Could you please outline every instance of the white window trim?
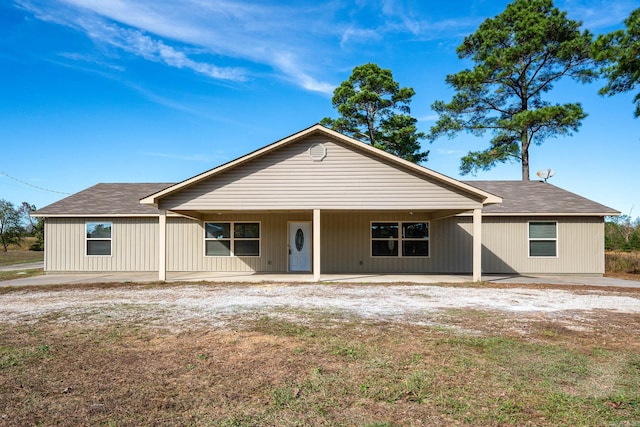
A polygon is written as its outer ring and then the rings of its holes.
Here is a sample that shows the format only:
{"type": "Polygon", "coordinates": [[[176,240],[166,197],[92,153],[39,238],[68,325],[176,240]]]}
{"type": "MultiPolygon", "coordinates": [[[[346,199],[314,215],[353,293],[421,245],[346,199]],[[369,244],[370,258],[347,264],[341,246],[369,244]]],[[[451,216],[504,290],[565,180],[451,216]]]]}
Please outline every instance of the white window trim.
{"type": "Polygon", "coordinates": [[[552,220],[529,220],[527,223],[527,248],[528,258],[537,259],[550,259],[559,258],[559,254],[558,235],[559,235],[558,228],[558,221],[552,220]],[[555,224],[556,234],[555,232],[556,238],[532,238],[530,235],[530,223],[551,223],[555,224]],[[530,241],[551,241],[555,241],[555,256],[543,256],[545,255],[533,256],[531,254],[531,250],[530,241]]]}
{"type": "Polygon", "coordinates": [[[430,221],[416,220],[407,220],[403,221],[395,220],[371,220],[369,227],[369,250],[371,259],[397,259],[401,258],[408,259],[427,259],[431,257],[431,228],[430,221]],[[374,239],[372,235],[372,223],[379,223],[398,224],[398,238],[394,239],[398,244],[398,255],[396,256],[391,255],[387,256],[373,256],[372,241],[377,240],[384,241],[389,239],[376,238],[374,239]],[[429,235],[426,239],[410,238],[403,238],[402,234],[403,223],[428,223],[429,235]],[[402,256],[402,242],[405,241],[428,241],[428,251],[429,255],[425,256],[402,256]]]}
{"type": "Polygon", "coordinates": [[[203,253],[205,258],[260,258],[262,254],[261,242],[262,244],[262,228],[261,221],[255,221],[245,220],[241,221],[221,220],[209,220],[207,221],[203,221],[203,253]],[[206,238],[206,223],[230,223],[230,237],[226,239],[206,238]],[[259,227],[259,233],[260,237],[256,238],[233,238],[234,226],[236,224],[241,224],[243,223],[250,223],[252,224],[257,223],[259,227]],[[206,241],[216,241],[218,240],[223,241],[230,241],[230,253],[228,256],[222,255],[207,255],[206,250],[206,241]],[[235,255],[234,251],[235,249],[235,240],[248,241],[258,240],[258,255],[235,255]]]}
{"type": "Polygon", "coordinates": [[[112,221],[85,221],[84,228],[84,235],[85,239],[84,246],[85,251],[84,252],[86,257],[113,257],[113,244],[114,226],[112,221]],[[91,238],[87,237],[87,225],[91,223],[92,224],[110,224],[111,228],[111,238],[91,238]],[[109,255],[98,255],[88,254],[88,241],[106,241],[107,239],[110,243],[110,248],[109,255]]]}

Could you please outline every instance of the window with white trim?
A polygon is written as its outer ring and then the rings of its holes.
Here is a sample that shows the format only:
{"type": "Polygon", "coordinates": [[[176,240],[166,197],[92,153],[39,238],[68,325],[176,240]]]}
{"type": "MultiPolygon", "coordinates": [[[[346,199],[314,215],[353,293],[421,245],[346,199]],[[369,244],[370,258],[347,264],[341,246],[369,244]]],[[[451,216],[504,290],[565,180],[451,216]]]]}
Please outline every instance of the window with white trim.
{"type": "Polygon", "coordinates": [[[260,222],[205,222],[204,226],[205,230],[205,256],[221,256],[225,257],[234,256],[250,256],[255,257],[260,256],[260,222]]]}
{"type": "Polygon", "coordinates": [[[86,255],[91,256],[110,256],[112,252],[112,222],[88,222],[85,224],[86,248],[86,255]]]}
{"type": "Polygon", "coordinates": [[[371,222],[371,257],[429,257],[429,222],[371,222]]]}
{"type": "Polygon", "coordinates": [[[529,224],[529,234],[528,238],[529,242],[529,257],[557,257],[557,222],[553,221],[531,221],[529,224]]]}

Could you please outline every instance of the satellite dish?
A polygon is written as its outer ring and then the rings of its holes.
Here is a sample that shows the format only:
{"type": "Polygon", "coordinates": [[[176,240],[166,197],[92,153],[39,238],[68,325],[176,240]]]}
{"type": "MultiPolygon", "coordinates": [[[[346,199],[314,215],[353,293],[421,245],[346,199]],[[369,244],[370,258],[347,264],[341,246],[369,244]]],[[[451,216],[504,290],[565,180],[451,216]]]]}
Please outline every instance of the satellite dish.
{"type": "Polygon", "coordinates": [[[537,176],[544,179],[544,182],[547,182],[547,180],[555,175],[555,171],[552,169],[542,169],[544,170],[540,170],[537,172],[537,176]]]}

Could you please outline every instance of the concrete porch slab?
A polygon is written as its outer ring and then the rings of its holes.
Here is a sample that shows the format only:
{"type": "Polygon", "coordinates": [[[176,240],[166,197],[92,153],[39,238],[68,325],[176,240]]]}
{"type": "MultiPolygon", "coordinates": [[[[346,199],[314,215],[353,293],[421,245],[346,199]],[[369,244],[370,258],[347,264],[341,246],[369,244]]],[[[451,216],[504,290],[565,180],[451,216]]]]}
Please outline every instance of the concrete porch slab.
{"type": "MultiPolygon", "coordinates": [[[[303,283],[314,282],[313,274],[309,273],[263,273],[241,272],[187,272],[183,273],[167,273],[167,282],[195,282],[200,281],[223,282],[243,282],[258,283],[262,282],[297,283],[303,283]]],[[[472,281],[472,275],[435,275],[413,274],[322,274],[319,282],[346,283],[421,283],[425,284],[434,283],[466,283],[472,281]]]]}

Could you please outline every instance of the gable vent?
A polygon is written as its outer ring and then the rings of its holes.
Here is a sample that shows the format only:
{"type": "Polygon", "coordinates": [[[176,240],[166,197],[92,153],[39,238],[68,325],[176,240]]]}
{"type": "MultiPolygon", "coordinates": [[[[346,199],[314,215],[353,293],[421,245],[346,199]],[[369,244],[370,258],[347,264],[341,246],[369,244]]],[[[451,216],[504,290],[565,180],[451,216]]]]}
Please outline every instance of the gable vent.
{"type": "Polygon", "coordinates": [[[314,161],[321,161],[326,157],[327,153],[327,149],[321,144],[313,144],[309,149],[309,154],[310,158],[314,161]]]}

